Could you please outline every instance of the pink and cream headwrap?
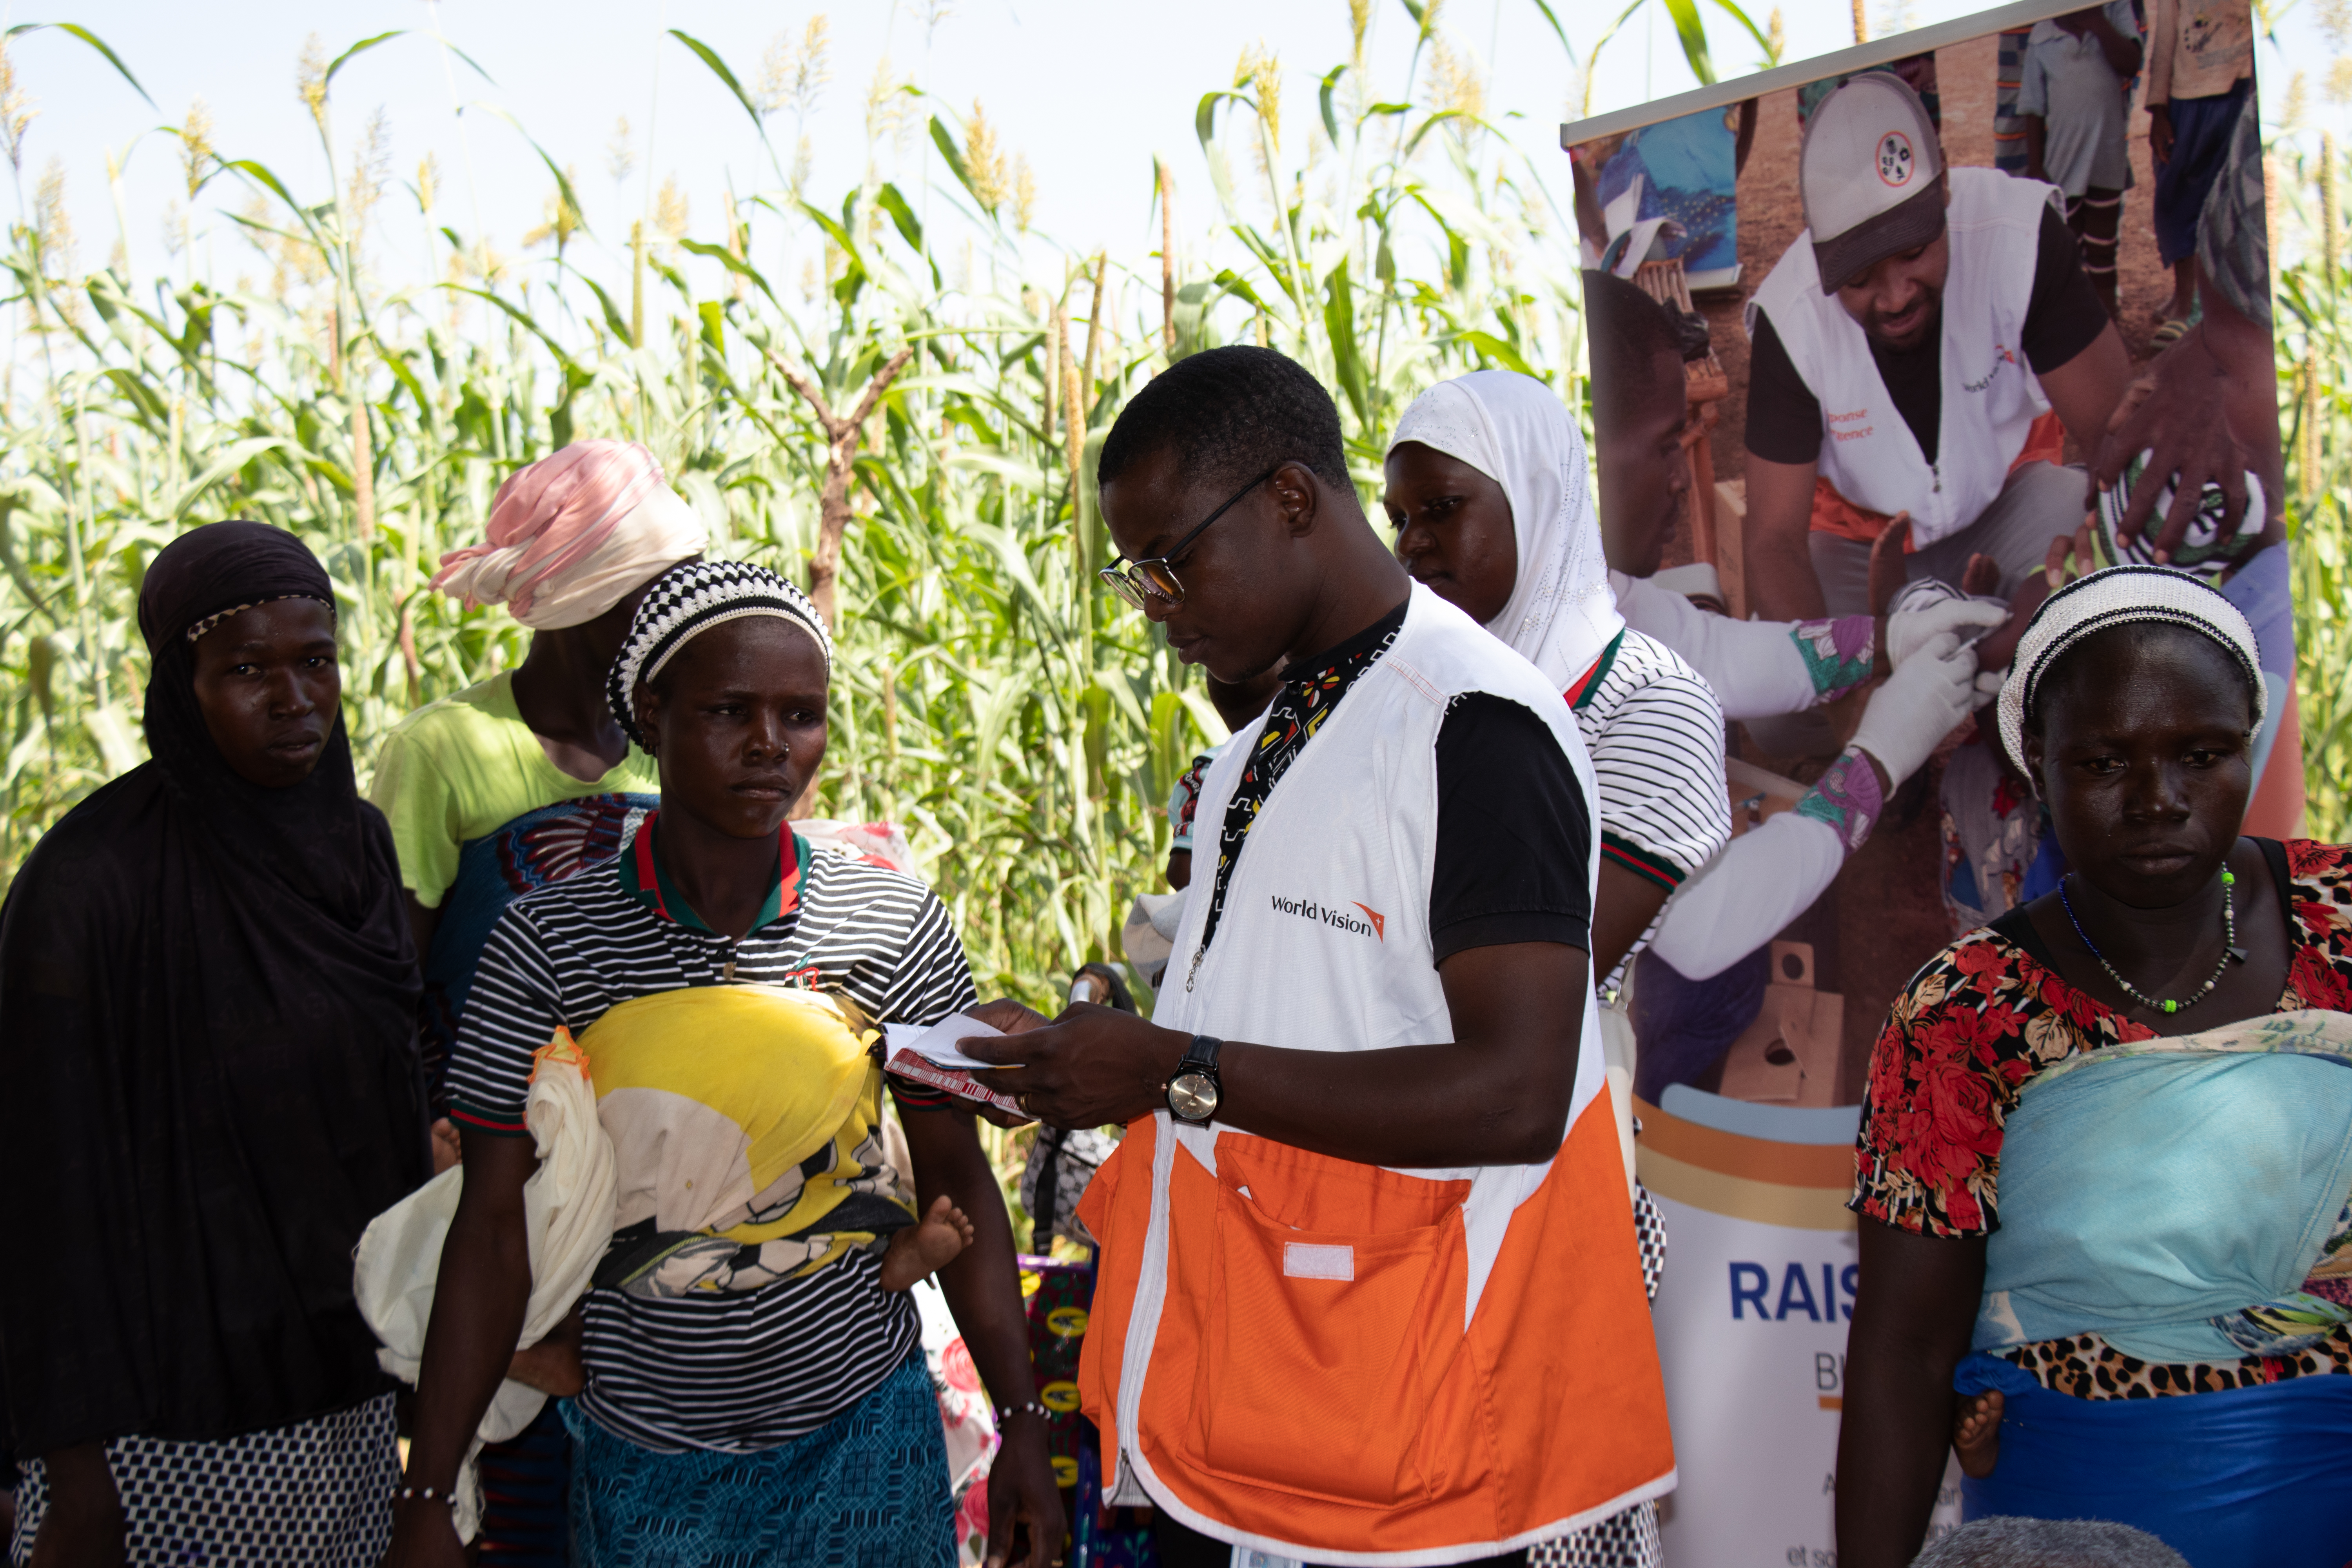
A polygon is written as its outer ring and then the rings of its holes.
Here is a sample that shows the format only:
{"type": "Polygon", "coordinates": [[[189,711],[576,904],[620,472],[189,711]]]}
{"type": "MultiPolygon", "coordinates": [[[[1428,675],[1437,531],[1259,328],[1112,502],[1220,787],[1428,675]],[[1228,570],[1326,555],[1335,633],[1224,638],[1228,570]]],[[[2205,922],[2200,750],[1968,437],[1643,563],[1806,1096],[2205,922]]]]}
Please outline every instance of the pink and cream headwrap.
{"type": "Polygon", "coordinates": [[[463,599],[467,605],[504,603],[516,620],[535,630],[581,626],[611,609],[634,589],[707,547],[707,529],[688,504],[666,484],[663,470],[646,447],[615,439],[577,441],[510,476],[494,498],[485,544],[446,552],[431,585],[463,599]]]}

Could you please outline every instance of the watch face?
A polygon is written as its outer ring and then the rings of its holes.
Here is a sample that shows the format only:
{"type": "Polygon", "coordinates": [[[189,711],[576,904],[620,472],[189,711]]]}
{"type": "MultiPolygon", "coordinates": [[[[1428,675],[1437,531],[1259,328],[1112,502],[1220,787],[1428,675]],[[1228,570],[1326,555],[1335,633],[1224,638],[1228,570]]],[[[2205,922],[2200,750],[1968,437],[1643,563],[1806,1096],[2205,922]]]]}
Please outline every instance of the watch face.
{"type": "Polygon", "coordinates": [[[1220,1101],[1219,1089],[1213,1079],[1202,1073],[1188,1072],[1176,1077],[1170,1084],[1167,1093],[1168,1107],[1175,1117],[1192,1122],[1205,1122],[1213,1118],[1220,1101]]]}

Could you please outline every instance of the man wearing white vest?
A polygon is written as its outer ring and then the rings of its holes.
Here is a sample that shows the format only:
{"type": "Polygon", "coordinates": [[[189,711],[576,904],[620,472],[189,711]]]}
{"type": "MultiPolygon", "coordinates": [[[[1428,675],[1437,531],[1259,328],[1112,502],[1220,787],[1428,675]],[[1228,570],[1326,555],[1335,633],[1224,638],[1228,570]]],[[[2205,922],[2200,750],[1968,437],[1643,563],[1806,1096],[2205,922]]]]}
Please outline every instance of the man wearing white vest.
{"type": "Polygon", "coordinates": [[[1100,455],[1101,506],[1121,559],[1103,574],[1190,661],[1231,682],[1289,659],[1272,705],[1208,771],[1196,816],[1194,880],[1151,1021],[1080,1004],[1050,1025],[1010,1003],[982,1010],[1014,1038],[965,1041],[1030,1113],[1055,1126],[1128,1125],[1080,1209],[1103,1254],[1079,1379],[1111,1501],[1152,1504],[1168,1568],[1225,1563],[1250,1551],[1289,1562],[1416,1564],[1521,1563],[1528,1548],[1671,1489],[1675,1470],[1628,1195],[1591,1002],[1590,924],[1598,849],[1592,773],[1568,708],[1535,668],[1406,574],[1363,516],[1329,396],[1305,370],[1269,350],[1233,346],[1179,361],[1125,408],[1100,455]]]}
{"type": "Polygon", "coordinates": [[[2087,277],[2050,185],[1981,168],[1945,168],[1933,125],[1915,92],[1892,74],[1853,76],[1819,104],[1806,128],[1799,174],[1808,228],[1782,257],[1748,307],[1752,346],[1746,424],[1748,590],[1759,614],[1774,620],[1868,612],[1870,545],[1883,530],[1908,518],[1907,575],[1959,584],[1973,554],[1996,563],[2003,595],[2042,567],[2053,537],[2074,534],[2086,511],[2087,480],[2080,469],[2060,466],[2065,435],[2094,452],[2129,378],[2127,353],[2087,277]]]}

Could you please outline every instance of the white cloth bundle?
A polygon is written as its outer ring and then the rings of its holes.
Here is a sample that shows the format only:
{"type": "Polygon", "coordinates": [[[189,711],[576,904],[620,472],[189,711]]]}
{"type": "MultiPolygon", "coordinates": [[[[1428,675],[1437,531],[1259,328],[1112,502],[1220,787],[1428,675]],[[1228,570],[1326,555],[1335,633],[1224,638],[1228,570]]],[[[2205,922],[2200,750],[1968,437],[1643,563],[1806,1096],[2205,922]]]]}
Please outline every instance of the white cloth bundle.
{"type": "MultiPolygon", "coordinates": [[[[584,1292],[613,1233],[616,1186],[614,1152],[600,1123],[586,1059],[564,1032],[538,1054],[526,1104],[526,1119],[541,1163],[524,1186],[524,1199],[532,1285],[518,1349],[535,1344],[559,1324],[584,1292]]],[[[354,1288],[359,1309],[381,1342],[378,1360],[386,1371],[413,1385],[417,1383],[444,1247],[462,1192],[463,1166],[444,1173],[372,1221],[355,1250],[354,1288]]],[[[478,1527],[481,1508],[474,1458],[483,1444],[513,1438],[537,1417],[548,1395],[511,1378],[502,1381],[469,1447],[459,1483],[457,1520],[461,1541],[471,1541],[478,1527]]]]}

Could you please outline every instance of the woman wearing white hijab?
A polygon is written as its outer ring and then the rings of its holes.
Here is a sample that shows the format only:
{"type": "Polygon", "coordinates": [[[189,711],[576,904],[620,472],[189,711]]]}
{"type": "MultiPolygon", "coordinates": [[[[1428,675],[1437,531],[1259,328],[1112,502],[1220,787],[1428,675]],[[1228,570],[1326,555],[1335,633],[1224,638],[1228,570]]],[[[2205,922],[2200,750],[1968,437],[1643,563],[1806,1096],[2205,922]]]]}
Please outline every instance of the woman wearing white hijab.
{"type": "MultiPolygon", "coordinates": [[[[1541,382],[1508,372],[1479,372],[1432,387],[1406,411],[1388,450],[1386,508],[1400,531],[1396,552],[1412,574],[1535,664],[1574,710],[1598,782],[1602,849],[1592,924],[1592,972],[1608,995],[1673,891],[1730,838],[1720,708],[1705,680],[1668,647],[1627,626],[1615,608],[1587,476],[1583,440],[1563,405],[1541,382]]],[[[1650,1500],[1533,1551],[1530,1562],[1588,1568],[1661,1562],[1655,1503],[1650,1500]]],[[[1631,1030],[1605,1027],[1621,1131],[1630,1157],[1630,1061],[1618,1059],[1631,1030]]],[[[1655,1207],[1637,1185],[1634,1197],[1647,1283],[1654,1293],[1664,1236],[1655,1207]]]]}
{"type": "MultiPolygon", "coordinates": [[[[1778,665],[1802,665],[1803,633],[1832,623],[1744,623],[1702,615],[1675,595],[1606,569],[1599,520],[1583,480],[1585,443],[1564,405],[1544,384],[1513,373],[1488,370],[1437,385],[1408,409],[1390,447],[1388,510],[1400,530],[1397,552],[1415,576],[1486,624],[1556,679],[1619,618],[1612,590],[1641,589],[1642,630],[1630,628],[1597,678],[1562,686],[1577,708],[1600,781],[1605,857],[1594,927],[1596,949],[1629,927],[1640,935],[1615,962],[1619,966],[1654,938],[1659,955],[1687,979],[1708,979],[1758,949],[1818,898],[1882,816],[1884,801],[1974,705],[1975,658],[1955,633],[1973,605],[1943,606],[1890,632],[1895,674],[1873,694],[1853,742],[1798,805],[1727,846],[1728,823],[1676,881],[1642,883],[1638,845],[1668,842],[1653,826],[1682,802],[1695,814],[1703,787],[1723,802],[1722,705],[1713,705],[1702,763],[1696,723],[1668,725],[1669,694],[1685,688],[1658,673],[1654,692],[1622,693],[1633,671],[1661,669],[1650,648],[1703,688],[1743,692],[1734,714],[1743,718],[1826,700],[1802,670],[1788,679],[1778,665]],[[1544,618],[1543,574],[1520,564],[1558,561],[1556,581],[1572,584],[1581,613],[1544,618]],[[1652,601],[1673,601],[1687,619],[1721,633],[1685,637],[1652,601]]],[[[1640,423],[1640,410],[1601,409],[1604,438],[1613,422],[1640,423]]],[[[1609,312],[1595,310],[1596,355],[1611,349],[1598,340],[1609,312]]],[[[1611,396],[1638,402],[1639,386],[1617,385],[1611,396]]],[[[1679,411],[1681,375],[1675,369],[1671,403],[1679,411]]],[[[1656,461],[1682,463],[1678,446],[1656,461]]],[[[1596,951],[1595,973],[1612,962],[1596,951]]]]}
{"type": "Polygon", "coordinates": [[[1603,856],[1594,913],[1593,973],[1610,991],[1624,961],[1641,947],[1667,896],[1715,856],[1730,837],[1720,707],[1706,681],[1666,645],[1626,626],[1615,605],[1586,468],[1584,441],[1564,405],[1545,384],[1513,372],[1481,371],[1431,387],[1406,411],[1389,447],[1386,507],[1399,531],[1396,552],[1412,574],[1535,664],[1571,704],[1593,763],[1600,793],[1603,856]]]}

